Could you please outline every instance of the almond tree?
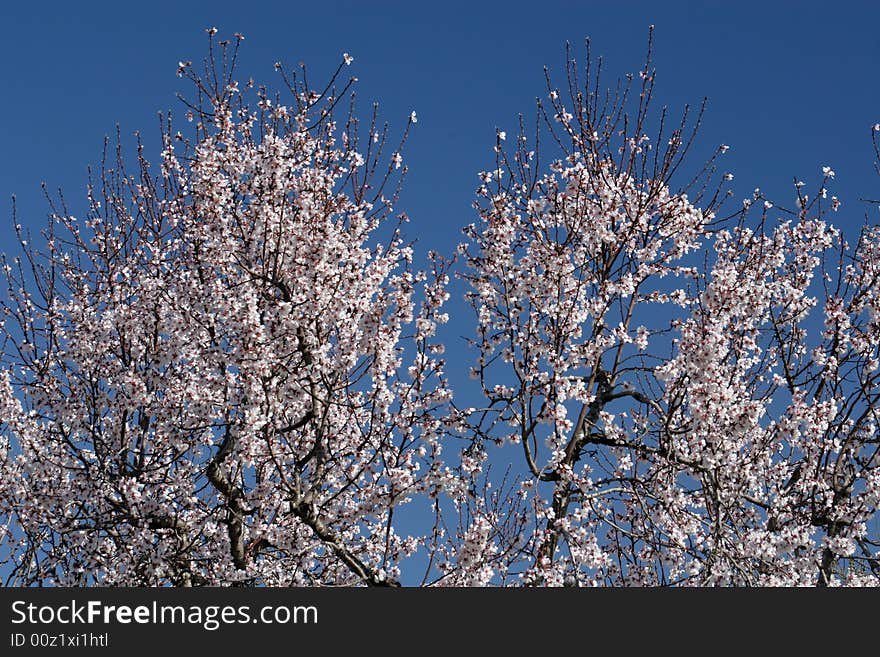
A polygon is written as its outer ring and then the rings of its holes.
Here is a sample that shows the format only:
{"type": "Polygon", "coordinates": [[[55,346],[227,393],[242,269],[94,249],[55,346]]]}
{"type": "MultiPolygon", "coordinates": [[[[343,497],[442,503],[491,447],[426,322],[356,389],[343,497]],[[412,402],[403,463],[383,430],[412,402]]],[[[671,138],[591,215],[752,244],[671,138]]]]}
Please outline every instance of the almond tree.
{"type": "Polygon", "coordinates": [[[404,172],[401,151],[415,114],[395,147],[374,109],[365,129],[358,119],[343,61],[327,86],[313,91],[304,73],[280,69],[284,96],[233,79],[238,42],[215,42],[212,30],[204,73],[182,61],[178,73],[192,82],[185,136],[165,118],[160,167],[154,172],[140,147],[136,175],[126,175],[121,148],[102,168],[83,221],[57,203],[41,248],[19,227],[24,257],[5,262],[9,290],[4,307],[5,365],[0,382],[0,555],[12,584],[158,585],[421,584],[428,585],[880,585],[880,441],[877,424],[880,323],[880,229],[865,226],[851,245],[826,219],[841,203],[828,192],[835,173],[825,166],[817,192],[808,196],[798,181],[793,208],[773,204],[758,191],[735,211],[722,213],[730,174],[716,175],[724,145],[694,175],[685,173],[704,110],[685,110],[679,120],[651,109],[655,79],[650,48],[644,70],[603,92],[598,60],[579,68],[570,51],[562,90],[548,78],[533,131],[496,132],[496,168],[480,174],[475,223],[466,228],[458,268],[476,317],[472,374],[481,395],[451,397],[440,341],[451,264],[431,253],[432,272],[416,272],[393,212],[404,172]],[[352,99],[339,121],[339,103],[352,99]]]}
{"type": "Polygon", "coordinates": [[[655,79],[649,48],[646,67],[607,94],[600,91],[599,68],[588,55],[584,70],[569,56],[564,93],[547,80],[548,100],[538,106],[538,135],[531,144],[522,127],[512,152],[505,148],[506,132],[497,133],[497,169],[482,173],[477,206],[480,222],[467,227],[463,250],[477,322],[477,360],[472,371],[486,397],[483,407],[461,409],[469,418],[473,459],[464,464],[483,494],[457,509],[463,520],[463,545],[447,548],[450,555],[463,551],[476,555],[469,563],[448,565],[452,580],[568,585],[875,585],[880,582],[877,505],[880,498],[878,343],[880,339],[880,229],[864,227],[852,248],[824,217],[841,203],[826,190],[835,172],[825,166],[818,194],[809,199],[798,182],[795,209],[776,208],[757,191],[733,216],[718,216],[722,188],[711,184],[722,145],[697,176],[673,188],[703,113],[690,122],[688,109],[671,130],[665,109],[654,119],[649,111],[655,79]],[[493,478],[482,471],[517,449],[525,475],[518,491],[522,506],[512,515],[488,486],[493,478]]]}
{"type": "Polygon", "coordinates": [[[410,268],[412,253],[393,224],[392,212],[402,172],[400,147],[388,159],[389,131],[375,118],[364,130],[352,111],[339,124],[333,115],[354,80],[341,80],[348,54],[325,89],[310,89],[304,69],[291,75],[279,65],[287,95],[274,97],[250,82],[242,89],[232,76],[240,37],[215,45],[211,29],[211,52],[202,75],[183,61],[178,72],[192,82],[196,98],[186,101],[193,137],[174,132],[170,117],[164,122],[160,171],[154,173],[141,149],[137,174],[126,175],[122,154],[101,168],[99,185],[90,189],[88,218],[80,221],[62,207],[53,213],[43,254],[23,238],[25,259],[6,264],[10,300],[5,305],[6,360],[0,390],[4,426],[2,504],[8,520],[3,545],[13,559],[11,584],[143,585],[264,584],[397,584],[400,559],[416,547],[413,539],[396,534],[393,513],[424,487],[436,449],[437,417],[448,396],[430,335],[447,318],[438,311],[446,296],[441,264],[430,281],[410,268]],[[413,290],[424,284],[424,303],[416,308],[413,290]]]}

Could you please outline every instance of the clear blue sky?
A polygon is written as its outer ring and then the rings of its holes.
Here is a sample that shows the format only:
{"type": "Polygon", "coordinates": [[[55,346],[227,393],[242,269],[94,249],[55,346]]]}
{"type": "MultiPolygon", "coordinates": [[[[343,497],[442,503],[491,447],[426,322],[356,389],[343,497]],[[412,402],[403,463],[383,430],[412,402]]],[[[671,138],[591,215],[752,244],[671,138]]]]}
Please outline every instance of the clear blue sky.
{"type": "MultiPolygon", "coordinates": [[[[174,96],[182,84],[175,74],[178,60],[200,60],[206,51],[205,27],[217,26],[223,36],[244,32],[240,73],[272,86],[276,81],[273,61],[306,62],[316,83],[335,67],[344,51],[352,53],[363,107],[372,99],[381,101],[383,117],[402,129],[412,109],[420,117],[405,154],[411,170],[399,209],[410,214],[409,237],[418,239],[418,248],[450,253],[460,238],[459,227],[476,220],[471,206],[477,171],[492,167],[495,128],[514,132],[518,112],[532,113],[536,95],[544,95],[543,65],[562,75],[566,39],[578,45],[590,34],[596,54],[604,55],[609,84],[617,75],[640,70],[649,24],[655,24],[656,102],[675,110],[708,96],[710,102],[700,143],[709,151],[722,142],[731,146],[724,167],[734,173],[738,198],[759,186],[768,196],[789,202],[793,177],[803,178],[814,189],[823,165],[831,165],[838,175],[831,191],[844,201],[838,222],[851,225],[880,218],[876,210],[859,203],[858,197],[880,198],[880,179],[873,171],[870,126],[880,121],[880,2],[856,2],[656,2],[560,1],[460,2],[221,1],[209,2],[53,2],[0,2],[0,90],[0,251],[15,251],[9,223],[12,193],[18,196],[19,222],[38,230],[48,211],[39,187],[44,180],[52,190],[62,186],[73,213],[83,213],[86,164],[100,162],[102,139],[120,124],[124,136],[141,129],[150,148],[158,144],[157,110],[181,110],[174,96]]],[[[469,331],[471,323],[466,315],[445,334],[451,340],[469,331]]],[[[454,380],[466,379],[463,366],[452,374],[454,380]]]]}
{"type": "MultiPolygon", "coordinates": [[[[141,129],[149,149],[158,152],[157,110],[182,110],[174,94],[185,87],[175,73],[179,59],[198,61],[206,54],[205,27],[216,26],[226,38],[236,31],[245,34],[239,72],[271,86],[277,82],[273,62],[307,63],[314,85],[325,79],[347,51],[356,57],[350,73],[358,76],[362,109],[379,99],[383,117],[402,129],[412,109],[420,117],[405,151],[410,172],[399,209],[409,214],[408,237],[417,239],[417,254],[430,248],[449,254],[461,240],[459,228],[477,219],[471,207],[479,170],[494,168],[495,129],[515,131],[518,112],[533,113],[535,96],[544,94],[543,65],[562,77],[566,39],[579,48],[588,34],[605,61],[608,82],[643,65],[648,25],[655,24],[656,103],[676,111],[707,96],[710,100],[700,143],[705,153],[722,143],[731,145],[722,165],[734,174],[735,203],[757,187],[779,202],[793,201],[792,178],[803,178],[813,191],[825,164],[838,173],[831,190],[844,201],[837,223],[852,226],[880,219],[877,209],[858,202],[859,197],[880,198],[880,178],[873,172],[870,128],[879,121],[880,2],[629,2],[545,0],[541,2],[382,2],[223,0],[212,2],[62,2],[50,0],[42,2],[0,2],[0,81],[3,94],[0,111],[0,251],[17,251],[10,228],[12,193],[17,195],[20,223],[36,229],[44,225],[47,208],[39,183],[64,190],[71,211],[83,215],[86,164],[100,162],[102,141],[119,123],[124,136],[141,129]]],[[[442,335],[450,349],[451,374],[460,394],[472,384],[466,377],[459,337],[473,333],[470,312],[452,312],[453,320],[442,335]]],[[[459,287],[451,309],[462,309],[459,287]]]]}
{"type": "Polygon", "coordinates": [[[86,164],[99,162],[102,139],[119,123],[125,135],[142,129],[148,145],[156,145],[157,109],[179,109],[173,94],[181,87],[174,70],[179,59],[199,60],[205,52],[205,27],[215,25],[225,34],[244,32],[241,73],[274,84],[273,61],[307,62],[317,82],[348,50],[356,59],[351,72],[359,77],[361,100],[379,99],[385,117],[401,128],[413,108],[420,118],[407,150],[411,172],[401,206],[413,219],[408,231],[426,248],[451,249],[459,239],[457,228],[475,219],[470,208],[478,170],[492,166],[495,127],[513,131],[517,112],[532,112],[535,96],[543,92],[542,65],[561,72],[565,39],[579,45],[588,34],[613,75],[639,70],[648,24],[656,24],[657,102],[675,108],[710,97],[702,143],[709,149],[722,142],[732,146],[725,161],[743,195],[758,185],[769,194],[789,200],[792,177],[815,181],[823,164],[833,165],[838,177],[833,192],[845,202],[839,220],[859,222],[865,217],[858,196],[877,197],[880,180],[871,170],[870,126],[880,120],[880,86],[878,82],[880,3],[864,2],[496,2],[276,2],[219,2],[0,2],[0,78],[3,100],[0,104],[0,250],[10,251],[8,222],[11,194],[17,194],[22,224],[41,226],[46,212],[39,184],[63,188],[74,211],[82,208],[86,164]]]}

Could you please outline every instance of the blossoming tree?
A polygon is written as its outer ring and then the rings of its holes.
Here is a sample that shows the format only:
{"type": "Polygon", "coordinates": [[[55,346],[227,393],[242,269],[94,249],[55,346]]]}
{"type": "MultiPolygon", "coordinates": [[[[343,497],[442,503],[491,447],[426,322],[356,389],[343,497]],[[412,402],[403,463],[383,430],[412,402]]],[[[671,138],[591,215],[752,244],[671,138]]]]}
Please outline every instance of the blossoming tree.
{"type": "Polygon", "coordinates": [[[154,176],[142,155],[137,176],[125,175],[122,160],[102,168],[100,190],[91,190],[89,219],[80,222],[62,210],[54,214],[44,257],[26,244],[26,261],[7,264],[10,300],[6,308],[7,362],[2,381],[3,421],[15,447],[4,444],[3,508],[9,519],[3,540],[16,556],[11,582],[122,585],[396,583],[398,559],[413,549],[412,540],[396,535],[392,516],[399,503],[420,490],[439,421],[430,411],[447,399],[441,367],[427,343],[445,297],[436,281],[427,283],[422,307],[416,308],[412,293],[426,278],[410,269],[411,251],[395,230],[386,231],[384,245],[371,243],[392,211],[399,153],[387,164],[380,158],[390,136],[376,121],[363,130],[352,115],[339,125],[332,113],[350,82],[334,90],[348,56],[323,94],[307,89],[303,75],[286,75],[293,106],[281,105],[262,89],[241,89],[231,76],[240,37],[212,55],[203,76],[181,62],[179,74],[191,78],[197,95],[187,111],[196,131],[192,142],[167,126],[160,173],[154,176]],[[414,323],[409,354],[402,354],[403,328],[414,323]]]}
{"type": "MultiPolygon", "coordinates": [[[[512,155],[501,148],[507,134],[498,133],[498,169],[482,174],[478,223],[468,227],[464,250],[477,318],[478,377],[487,404],[468,410],[475,440],[518,444],[527,473],[520,487],[526,532],[500,532],[498,508],[484,503],[473,506],[474,525],[488,528],[480,535],[484,582],[496,578],[553,584],[723,584],[734,585],[877,584],[879,575],[877,509],[880,492],[878,423],[878,254],[880,230],[864,227],[852,247],[823,217],[841,204],[826,189],[835,172],[826,166],[818,195],[811,200],[798,186],[795,210],[777,209],[757,191],[739,212],[725,218],[715,215],[722,191],[701,174],[675,192],[671,182],[694,138],[685,115],[671,131],[664,112],[653,137],[647,133],[654,75],[649,62],[617,99],[600,95],[596,69],[580,72],[570,58],[567,74],[568,104],[548,80],[549,107],[542,111],[556,155],[543,170],[538,150],[521,134],[512,155]],[[626,94],[636,88],[635,112],[625,115],[626,94]],[[763,200],[762,216],[750,222],[750,205],[763,200]]],[[[488,457],[484,449],[469,469],[479,471],[488,457]]],[[[721,146],[702,173],[713,172],[721,146]]]]}
{"type": "Polygon", "coordinates": [[[590,53],[582,70],[569,55],[564,93],[550,81],[531,139],[522,122],[511,149],[505,131],[496,133],[496,168],[481,174],[476,223],[467,226],[456,269],[475,314],[471,371],[481,395],[452,397],[440,343],[451,263],[431,254],[431,272],[413,271],[413,254],[393,221],[406,132],[396,147],[375,115],[362,127],[354,110],[337,119],[350,82],[342,79],[347,54],[327,88],[314,92],[302,72],[282,71],[285,98],[233,80],[239,40],[214,44],[203,75],[184,61],[178,72],[191,80],[197,97],[187,103],[192,135],[177,134],[167,120],[160,169],[154,173],[141,151],[137,175],[125,175],[122,155],[103,167],[84,222],[56,207],[41,251],[19,228],[25,258],[7,261],[8,299],[4,305],[5,365],[0,385],[0,551],[13,584],[181,585],[396,584],[471,585],[877,585],[880,581],[878,375],[880,332],[880,230],[865,226],[851,244],[825,218],[841,204],[826,190],[835,173],[826,167],[816,195],[798,188],[795,208],[776,207],[758,191],[737,212],[721,215],[728,174],[713,182],[723,145],[691,179],[681,172],[703,116],[651,114],[654,75],[649,56],[643,71],[606,95],[590,53]]]}

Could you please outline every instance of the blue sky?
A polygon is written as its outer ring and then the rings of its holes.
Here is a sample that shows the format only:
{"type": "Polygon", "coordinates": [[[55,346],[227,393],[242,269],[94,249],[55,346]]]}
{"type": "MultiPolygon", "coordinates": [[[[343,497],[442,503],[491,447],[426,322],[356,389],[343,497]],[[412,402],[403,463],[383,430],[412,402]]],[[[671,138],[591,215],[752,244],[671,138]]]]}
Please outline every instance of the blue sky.
{"type": "MultiPolygon", "coordinates": [[[[200,60],[206,52],[205,27],[218,26],[222,36],[244,33],[239,73],[271,86],[277,83],[273,62],[306,63],[316,84],[334,69],[344,51],[353,54],[362,108],[378,99],[383,117],[402,130],[412,109],[420,117],[405,152],[410,171],[399,208],[411,216],[407,236],[418,240],[417,249],[451,253],[461,238],[459,228],[477,219],[471,208],[479,170],[494,168],[495,129],[515,132],[517,113],[533,114],[535,97],[544,93],[543,65],[562,78],[566,39],[578,47],[591,35],[595,54],[604,56],[609,85],[618,75],[638,71],[643,61],[648,25],[655,25],[655,63],[658,69],[655,102],[675,111],[708,95],[709,105],[699,143],[706,152],[723,143],[731,146],[722,166],[735,174],[734,187],[739,199],[758,186],[771,198],[791,202],[795,176],[815,188],[825,164],[838,174],[830,191],[844,202],[837,221],[847,227],[878,219],[877,208],[858,202],[860,197],[880,198],[880,180],[872,169],[871,126],[880,121],[880,89],[877,66],[880,61],[880,3],[846,2],[543,2],[262,2],[258,0],[203,2],[0,2],[0,80],[3,98],[0,109],[0,251],[16,252],[11,229],[11,196],[16,193],[20,223],[37,230],[44,225],[47,209],[39,184],[63,189],[72,212],[84,214],[86,165],[100,163],[102,139],[119,125],[125,137],[140,129],[149,149],[158,150],[157,110],[183,111],[174,96],[183,86],[175,74],[178,60],[200,60]]],[[[458,313],[445,336],[452,341],[470,330],[469,315],[458,313]]],[[[466,382],[466,366],[452,369],[453,381],[466,382]]]]}
{"type": "Polygon", "coordinates": [[[383,116],[401,129],[411,109],[418,111],[419,123],[409,143],[407,158],[411,171],[400,208],[413,218],[408,231],[426,249],[451,250],[459,239],[457,228],[475,219],[471,206],[477,171],[492,166],[495,127],[513,131],[518,112],[532,113],[535,97],[543,92],[542,65],[562,74],[564,41],[579,44],[590,34],[596,53],[604,55],[609,78],[640,69],[648,25],[656,25],[657,102],[673,109],[710,97],[701,143],[708,150],[722,142],[732,146],[724,161],[743,196],[759,185],[768,195],[789,201],[793,177],[817,181],[822,165],[830,164],[838,174],[833,191],[845,202],[840,221],[860,223],[865,210],[858,197],[877,197],[877,178],[871,169],[870,126],[880,120],[880,86],[878,82],[880,4],[865,2],[520,2],[239,2],[81,2],[1,3],[0,76],[5,101],[0,104],[0,250],[10,251],[10,195],[17,194],[21,223],[37,228],[47,214],[39,183],[63,189],[73,210],[82,209],[86,164],[99,162],[102,140],[119,122],[124,136],[141,129],[149,146],[157,144],[157,110],[180,109],[174,96],[182,82],[174,75],[178,59],[200,60],[206,50],[205,27],[215,25],[225,34],[245,33],[240,73],[274,85],[273,61],[306,62],[316,83],[336,65],[343,50],[353,54],[361,101],[380,100],[383,116]]]}
{"type": "MultiPolygon", "coordinates": [[[[159,152],[158,110],[172,109],[183,122],[183,108],[174,95],[188,84],[176,76],[178,60],[200,61],[206,53],[205,27],[217,26],[221,37],[244,33],[238,73],[270,86],[281,85],[272,64],[306,62],[314,86],[324,82],[347,51],[356,58],[348,72],[359,77],[358,94],[365,114],[374,99],[381,103],[381,116],[401,131],[413,109],[420,117],[404,151],[410,170],[398,209],[410,215],[406,236],[416,240],[416,257],[430,248],[449,255],[462,239],[460,228],[478,219],[472,207],[479,171],[494,168],[495,129],[516,133],[518,113],[533,117],[535,97],[545,95],[544,64],[563,83],[566,39],[582,62],[584,37],[591,36],[594,54],[604,56],[607,84],[643,65],[648,27],[655,24],[656,108],[666,104],[674,117],[687,102],[697,106],[705,95],[710,100],[692,170],[721,143],[731,146],[720,166],[734,173],[732,210],[757,187],[779,204],[793,206],[793,178],[806,180],[808,192],[817,189],[822,167],[830,164],[837,174],[830,191],[844,202],[835,219],[851,234],[865,219],[880,220],[877,208],[857,199],[880,197],[880,180],[872,167],[871,126],[880,121],[880,86],[878,82],[880,2],[623,2],[575,1],[511,2],[248,1],[116,3],[47,1],[42,3],[0,2],[0,81],[4,90],[0,113],[0,252],[18,252],[11,229],[11,196],[16,193],[19,223],[36,230],[45,225],[47,206],[39,186],[44,180],[52,191],[62,188],[72,213],[85,214],[86,166],[100,162],[103,139],[119,125],[124,139],[141,130],[149,154],[159,152]]],[[[441,335],[449,348],[450,374],[460,402],[468,406],[471,387],[462,336],[472,335],[474,321],[453,287],[452,320],[441,335]]]]}

